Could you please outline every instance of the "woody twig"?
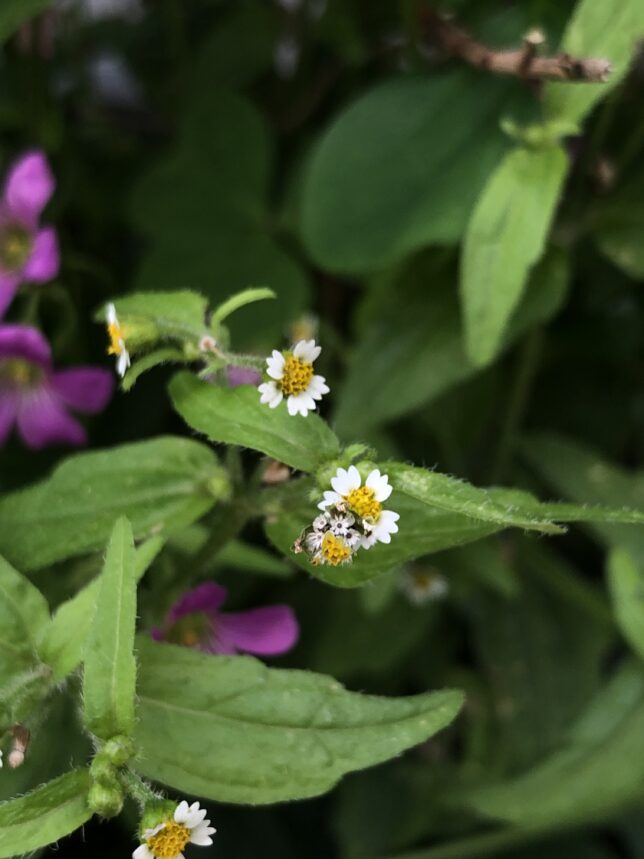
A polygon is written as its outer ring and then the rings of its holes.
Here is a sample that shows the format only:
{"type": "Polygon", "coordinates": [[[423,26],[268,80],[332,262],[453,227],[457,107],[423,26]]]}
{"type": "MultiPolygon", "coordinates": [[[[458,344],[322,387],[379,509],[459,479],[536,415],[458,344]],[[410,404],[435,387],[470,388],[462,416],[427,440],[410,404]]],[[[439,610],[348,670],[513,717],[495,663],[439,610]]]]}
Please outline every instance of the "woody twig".
{"type": "Polygon", "coordinates": [[[424,8],[421,13],[421,25],[424,38],[449,54],[456,57],[477,68],[500,74],[510,75],[533,81],[606,82],[611,71],[611,64],[607,60],[594,58],[578,58],[562,53],[552,56],[540,56],[537,52],[545,37],[539,30],[533,30],[525,36],[522,47],[514,50],[496,50],[476,40],[466,31],[457,26],[450,18],[432,9],[424,8]]]}

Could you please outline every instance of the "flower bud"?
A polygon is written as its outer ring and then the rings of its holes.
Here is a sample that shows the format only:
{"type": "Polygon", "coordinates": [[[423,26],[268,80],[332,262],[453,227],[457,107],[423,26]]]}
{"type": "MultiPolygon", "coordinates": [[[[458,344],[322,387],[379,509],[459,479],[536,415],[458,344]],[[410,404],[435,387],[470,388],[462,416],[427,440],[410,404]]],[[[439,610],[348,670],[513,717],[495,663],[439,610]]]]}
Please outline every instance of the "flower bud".
{"type": "Polygon", "coordinates": [[[117,779],[114,777],[113,781],[109,782],[103,780],[95,782],[90,788],[88,796],[88,805],[91,811],[105,818],[109,818],[117,816],[121,812],[123,805],[123,792],[117,779]]]}

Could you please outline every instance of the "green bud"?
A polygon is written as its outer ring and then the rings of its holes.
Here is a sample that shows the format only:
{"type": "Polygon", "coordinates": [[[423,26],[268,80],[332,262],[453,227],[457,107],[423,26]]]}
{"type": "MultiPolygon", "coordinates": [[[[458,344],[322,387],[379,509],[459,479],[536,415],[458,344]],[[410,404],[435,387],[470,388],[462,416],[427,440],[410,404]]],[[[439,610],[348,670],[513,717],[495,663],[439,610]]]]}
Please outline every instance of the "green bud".
{"type": "Polygon", "coordinates": [[[338,468],[343,466],[343,462],[338,459],[336,460],[330,460],[319,468],[316,473],[315,476],[318,486],[324,489],[328,489],[330,486],[331,480],[336,474],[338,468]]]}
{"type": "Polygon", "coordinates": [[[124,766],[127,762],[135,753],[135,747],[132,739],[125,736],[115,736],[105,743],[101,751],[101,756],[105,756],[113,765],[117,767],[124,766]]]}
{"type": "Polygon", "coordinates": [[[211,476],[206,483],[206,487],[209,493],[218,500],[227,501],[232,497],[233,490],[230,478],[227,471],[222,468],[218,468],[211,476]]]}
{"type": "Polygon", "coordinates": [[[90,766],[90,774],[93,781],[108,784],[112,783],[116,777],[116,771],[113,764],[103,753],[99,753],[93,759],[90,766]]]}
{"type": "Polygon", "coordinates": [[[88,805],[91,811],[105,818],[109,818],[117,816],[121,812],[123,805],[123,793],[120,785],[117,779],[114,779],[113,783],[95,782],[90,788],[88,796],[88,805]]]}

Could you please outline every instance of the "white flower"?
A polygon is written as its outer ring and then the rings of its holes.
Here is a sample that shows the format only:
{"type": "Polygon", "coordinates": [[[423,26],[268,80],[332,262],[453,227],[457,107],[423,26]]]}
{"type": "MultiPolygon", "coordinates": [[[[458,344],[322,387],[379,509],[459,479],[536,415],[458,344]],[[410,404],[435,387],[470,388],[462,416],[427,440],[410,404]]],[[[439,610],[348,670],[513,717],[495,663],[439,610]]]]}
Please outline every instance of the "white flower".
{"type": "Polygon", "coordinates": [[[370,548],[377,542],[387,543],[391,542],[391,534],[398,532],[399,513],[382,509],[382,503],[388,499],[392,491],[388,476],[381,474],[379,469],[372,469],[363,486],[359,470],[353,464],[349,469],[339,468],[331,482],[333,491],[324,491],[324,500],[317,506],[322,510],[344,502],[352,512],[361,518],[368,533],[363,536],[361,542],[363,548],[370,548]]]}
{"type": "Polygon", "coordinates": [[[110,340],[110,344],[108,348],[108,355],[117,355],[117,372],[122,378],[130,365],[130,356],[126,348],[124,338],[124,333],[118,321],[114,304],[111,303],[107,305],[107,329],[110,340]]]}
{"type": "Polygon", "coordinates": [[[1,749],[0,751],[0,768],[4,767],[3,766],[3,753],[1,749]]]}
{"type": "Polygon", "coordinates": [[[213,843],[211,836],[216,830],[210,826],[210,820],[205,818],[206,810],[200,808],[199,803],[195,802],[190,807],[184,799],[176,808],[173,817],[166,820],[151,829],[145,830],[143,836],[145,843],[140,845],[132,854],[133,859],[184,859],[183,849],[190,843],[199,846],[209,846],[213,843]]]}
{"type": "Polygon", "coordinates": [[[438,571],[432,568],[408,571],[404,574],[400,582],[401,589],[413,605],[421,606],[429,602],[442,599],[447,595],[449,588],[447,581],[438,571]]]}
{"type": "Polygon", "coordinates": [[[314,340],[301,340],[296,344],[291,352],[280,352],[273,349],[272,356],[266,359],[267,372],[271,380],[258,386],[261,403],[268,404],[270,408],[276,408],[285,396],[289,414],[293,416],[297,414],[305,416],[316,407],[315,401],[321,399],[329,390],[324,377],[313,374],[313,363],[321,353],[321,347],[317,346],[314,340]]]}

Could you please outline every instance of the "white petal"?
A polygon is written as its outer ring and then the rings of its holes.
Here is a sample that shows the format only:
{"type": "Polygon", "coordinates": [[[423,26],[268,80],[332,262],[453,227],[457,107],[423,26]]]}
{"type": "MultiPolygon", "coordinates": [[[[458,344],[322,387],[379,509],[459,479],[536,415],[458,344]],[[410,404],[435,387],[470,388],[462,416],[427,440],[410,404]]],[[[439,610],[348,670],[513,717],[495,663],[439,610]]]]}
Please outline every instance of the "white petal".
{"type": "Polygon", "coordinates": [[[109,303],[106,308],[106,318],[108,324],[118,324],[118,322],[114,303],[109,303]]]}
{"type": "Polygon", "coordinates": [[[200,808],[199,803],[195,802],[190,807],[188,817],[186,821],[186,825],[189,829],[193,829],[201,824],[205,818],[208,811],[204,808],[200,808]]]}
{"type": "Polygon", "coordinates": [[[321,395],[329,393],[329,388],[325,381],[325,377],[318,375],[314,375],[311,380],[309,384],[309,391],[315,390],[321,394],[321,395]]]}
{"type": "Polygon", "coordinates": [[[340,467],[337,471],[335,476],[331,480],[331,486],[339,495],[343,497],[347,495],[350,490],[349,487],[349,477],[348,473],[345,469],[340,467]]]}
{"type": "Polygon", "coordinates": [[[119,344],[121,351],[118,357],[117,364],[117,373],[122,377],[125,375],[126,371],[130,366],[130,358],[129,354],[125,348],[122,339],[119,344]]]}
{"type": "Polygon", "coordinates": [[[155,857],[147,845],[142,844],[134,851],[132,855],[132,859],[155,859],[155,857]]]}
{"type": "Polygon", "coordinates": [[[270,377],[277,380],[282,379],[284,370],[285,359],[282,353],[274,349],[272,356],[266,359],[267,368],[267,372],[270,377]]]}
{"type": "Polygon", "coordinates": [[[190,810],[187,801],[182,800],[175,810],[174,815],[174,820],[178,823],[183,823],[185,824],[188,818],[190,810]]]}
{"type": "Polygon", "coordinates": [[[150,829],[146,829],[143,833],[143,838],[148,839],[152,837],[165,828],[166,825],[165,822],[161,822],[161,823],[150,829]]]}
{"type": "Polygon", "coordinates": [[[190,839],[190,843],[196,844],[198,846],[210,846],[213,842],[210,836],[216,832],[214,828],[209,826],[209,821],[205,821],[194,828],[191,833],[190,839]]]}
{"type": "Polygon", "coordinates": [[[289,396],[287,400],[287,407],[289,415],[294,416],[298,413],[299,407],[293,396],[289,396]]]}
{"type": "Polygon", "coordinates": [[[297,358],[308,363],[313,363],[321,352],[321,347],[317,347],[314,340],[301,340],[293,347],[293,355],[297,358]]]}
{"type": "Polygon", "coordinates": [[[318,504],[318,508],[322,510],[326,509],[326,507],[330,506],[339,502],[342,500],[342,496],[336,492],[333,492],[328,490],[323,493],[325,499],[318,504]]]}
{"type": "Polygon", "coordinates": [[[394,489],[388,484],[388,475],[382,475],[378,469],[374,469],[369,475],[365,484],[373,490],[377,501],[382,502],[388,499],[394,489]]]}
{"type": "Polygon", "coordinates": [[[349,488],[350,491],[359,488],[361,484],[361,477],[359,472],[355,465],[351,465],[348,470],[349,488]]]}
{"type": "Polygon", "coordinates": [[[284,396],[281,391],[274,382],[266,382],[258,386],[258,391],[261,393],[260,402],[269,405],[269,407],[274,408],[278,406],[284,396]]]}

